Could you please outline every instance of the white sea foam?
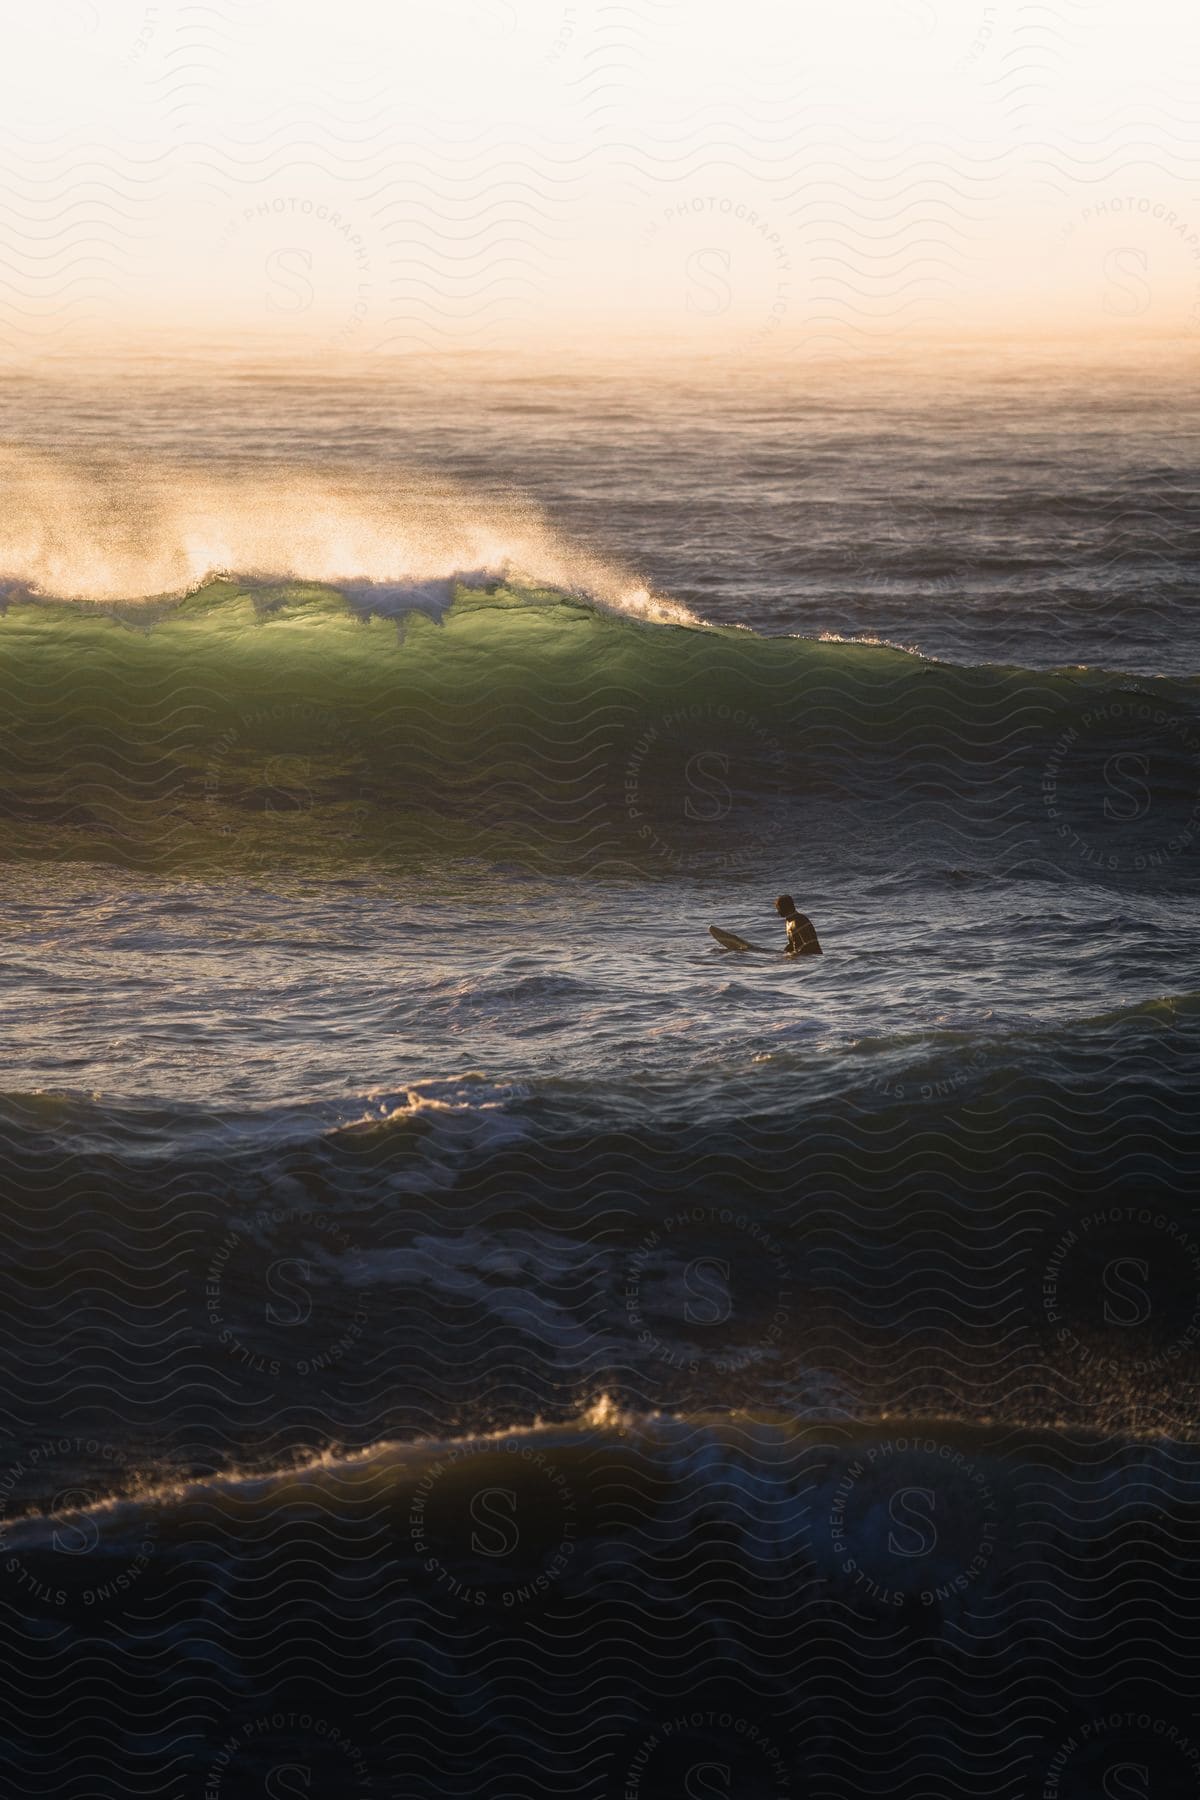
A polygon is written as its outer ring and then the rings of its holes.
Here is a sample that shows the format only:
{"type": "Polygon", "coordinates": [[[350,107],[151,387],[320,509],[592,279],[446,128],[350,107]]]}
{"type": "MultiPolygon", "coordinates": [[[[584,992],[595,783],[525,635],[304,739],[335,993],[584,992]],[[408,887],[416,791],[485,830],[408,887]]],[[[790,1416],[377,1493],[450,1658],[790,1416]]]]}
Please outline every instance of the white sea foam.
{"type": "Polygon", "coordinates": [[[483,498],[455,485],[414,474],[265,469],[251,474],[208,467],[63,456],[0,448],[0,583],[46,596],[109,603],[156,599],[193,592],[214,576],[318,582],[345,588],[361,608],[397,614],[417,608],[439,617],[452,600],[456,584],[477,587],[497,580],[557,589],[631,616],[676,624],[699,623],[685,606],[655,595],[631,570],[568,542],[530,501],[483,498]]]}

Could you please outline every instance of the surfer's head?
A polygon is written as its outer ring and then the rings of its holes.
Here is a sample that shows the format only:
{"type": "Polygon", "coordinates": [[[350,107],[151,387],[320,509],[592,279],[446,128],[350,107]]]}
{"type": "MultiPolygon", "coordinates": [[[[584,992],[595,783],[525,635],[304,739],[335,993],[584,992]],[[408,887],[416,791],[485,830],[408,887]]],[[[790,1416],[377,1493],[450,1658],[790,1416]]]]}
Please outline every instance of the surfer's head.
{"type": "Polygon", "coordinates": [[[776,899],[775,906],[777,913],[782,917],[787,918],[795,915],[796,909],[794,901],[790,895],[781,895],[776,899]]]}

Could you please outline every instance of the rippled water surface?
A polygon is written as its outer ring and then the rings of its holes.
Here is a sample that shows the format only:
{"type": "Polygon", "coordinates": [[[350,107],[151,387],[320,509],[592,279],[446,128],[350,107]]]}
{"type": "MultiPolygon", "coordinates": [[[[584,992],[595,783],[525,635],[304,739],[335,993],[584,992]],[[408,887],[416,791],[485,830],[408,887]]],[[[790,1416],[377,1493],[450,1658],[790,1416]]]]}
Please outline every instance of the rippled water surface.
{"type": "MultiPolygon", "coordinates": [[[[110,1629],[190,1694],[221,1691],[199,1733],[215,1757],[225,1670],[246,1668],[265,1556],[314,1568],[326,1596],[284,1611],[314,1656],[385,1656],[354,1719],[358,1762],[332,1737],[314,1753],[328,1791],[378,1792],[399,1765],[380,1710],[401,1663],[422,1672],[395,1704],[427,1716],[433,1668],[454,1671],[407,1781],[427,1793],[429,1743],[458,1784],[478,1766],[460,1734],[509,1717],[498,1667],[557,1707],[564,1791],[669,1793],[714,1755],[746,1795],[786,1792],[775,1748],[799,1631],[870,1708],[960,1655],[998,1656],[989,1693],[1014,1693],[1069,1615],[1064,1690],[1087,1723],[1093,1569],[1137,1568],[1121,1598],[1144,1633],[1193,1536],[1200,1242],[1195,1216],[1200,1009],[1194,918],[1200,775],[1192,395],[1178,380],[974,375],[953,366],[918,391],[898,372],[766,382],[597,374],[575,382],[208,379],[135,370],[124,390],[50,379],[12,393],[0,627],[4,1008],[6,1565],[22,1595],[18,1637],[86,1658],[110,1629]],[[613,1679],[651,1607],[664,1669],[710,1646],[678,1760],[613,1679]],[[825,955],[788,960],[773,900],[788,891],[814,920],[825,955]],[[603,1685],[604,1781],[588,1786],[591,1683],[603,1685]],[[954,1522],[926,1555],[912,1549],[932,1507],[954,1522]],[[720,951],[708,925],[741,931],[765,952],[720,951]],[[161,1618],[192,1621],[168,1647],[161,1618]]],[[[311,1698],[289,1662],[275,1725],[247,1691],[232,1793],[269,1791],[311,1698]]],[[[1091,1738],[1070,1762],[1070,1707],[1021,1756],[1088,1791],[1091,1738]]],[[[979,1753],[1002,1765],[1029,1719],[1015,1700],[979,1753]]],[[[804,1766],[840,1793],[839,1751],[822,1739],[804,1766]]],[[[882,1766],[859,1771],[856,1793],[896,1792],[882,1766]]],[[[147,1750],[145,1791],[169,1778],[147,1750]]]]}

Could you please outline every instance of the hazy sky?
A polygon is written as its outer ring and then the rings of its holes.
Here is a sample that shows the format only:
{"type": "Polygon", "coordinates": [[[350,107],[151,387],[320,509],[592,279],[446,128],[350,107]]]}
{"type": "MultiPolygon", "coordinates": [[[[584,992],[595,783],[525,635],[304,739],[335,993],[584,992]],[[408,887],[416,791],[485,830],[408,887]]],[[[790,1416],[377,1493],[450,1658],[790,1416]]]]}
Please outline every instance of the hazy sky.
{"type": "Polygon", "coordinates": [[[965,0],[647,0],[565,5],[556,0],[224,0],[144,6],[137,0],[24,0],[3,5],[0,232],[0,355],[7,364],[116,340],[226,345],[257,335],[297,358],[425,356],[430,350],[635,347],[802,362],[983,334],[1006,343],[1037,335],[1138,347],[1166,339],[1188,354],[1200,340],[1200,10],[1189,0],[1053,0],[1047,5],[965,0]]]}

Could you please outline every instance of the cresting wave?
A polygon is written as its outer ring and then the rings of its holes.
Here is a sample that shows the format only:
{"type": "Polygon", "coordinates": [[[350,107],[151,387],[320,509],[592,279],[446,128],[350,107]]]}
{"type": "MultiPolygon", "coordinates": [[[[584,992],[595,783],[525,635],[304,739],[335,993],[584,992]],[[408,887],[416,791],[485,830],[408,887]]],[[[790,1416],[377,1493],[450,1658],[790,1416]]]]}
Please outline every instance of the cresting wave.
{"type": "MultiPolygon", "coordinates": [[[[348,1476],[388,1461],[417,1467],[447,1453],[459,1454],[464,1450],[486,1455],[489,1447],[516,1439],[534,1440],[546,1434],[564,1444],[586,1431],[623,1431],[651,1425],[660,1416],[653,1412],[638,1417],[619,1409],[608,1395],[600,1394],[571,1421],[535,1421],[449,1438],[380,1441],[358,1451],[338,1447],[296,1456],[269,1468],[236,1466],[197,1480],[152,1473],[77,1506],[68,1503],[48,1512],[34,1507],[8,1511],[8,1497],[17,1485],[11,1478],[0,1479],[0,1552],[47,1541],[64,1522],[90,1520],[119,1525],[132,1507],[178,1505],[208,1492],[215,1498],[244,1491],[262,1492],[269,1484],[289,1485],[327,1474],[348,1476]]],[[[65,1437],[44,1446],[43,1459],[80,1450],[99,1456],[106,1446],[99,1442],[65,1437]]]]}
{"type": "MultiPolygon", "coordinates": [[[[71,1490],[45,1506],[10,1505],[17,1481],[0,1482],[0,1549],[14,1568],[22,1554],[71,1552],[76,1533],[117,1549],[128,1532],[153,1531],[148,1548],[159,1556],[186,1551],[188,1517],[226,1518],[231,1546],[251,1515],[264,1515],[283,1527],[289,1516],[331,1515],[366,1499],[407,1514],[412,1550],[423,1553],[427,1504],[447,1478],[549,1480],[550,1495],[525,1494],[542,1511],[548,1498],[576,1513],[576,1484],[585,1485],[598,1464],[636,1478],[639,1468],[683,1497],[705,1487],[714,1510],[753,1543],[746,1506],[766,1488],[786,1518],[776,1517],[775,1530],[815,1523],[814,1551],[835,1571],[852,1534],[864,1550],[874,1544],[872,1508],[891,1499],[897,1484],[923,1477],[972,1502],[974,1574],[981,1577],[998,1548],[999,1494],[1009,1488],[1016,1452],[1034,1456],[1046,1476],[1093,1470],[1102,1531],[1125,1481],[1149,1481],[1173,1464],[1169,1450],[1134,1433],[1077,1437],[1070,1446],[1052,1437],[1044,1423],[1018,1420],[979,1426],[941,1415],[799,1418],[762,1411],[628,1411],[602,1393],[571,1418],[511,1424],[461,1435],[378,1441],[358,1451],[335,1447],[263,1467],[237,1466],[196,1478],[152,1469],[107,1492],[71,1490]]],[[[98,1440],[65,1436],[36,1447],[57,1478],[65,1458],[104,1451],[98,1440]]],[[[925,1583],[903,1594],[928,1606],[964,1592],[961,1576],[937,1594],[925,1583]]],[[[886,1598],[887,1608],[901,1605],[899,1594],[886,1598]]]]}
{"type": "Polygon", "coordinates": [[[859,803],[921,831],[938,812],[985,835],[1019,808],[1025,827],[1116,873],[1187,865],[1200,829],[1200,683],[936,664],[892,648],[758,636],[744,629],[706,627],[625,597],[487,577],[484,555],[476,573],[336,586],[309,581],[215,578],[179,600],[121,605],[52,600],[10,588],[0,630],[4,846],[12,853],[218,865],[315,853],[327,862],[394,848],[565,861],[585,869],[634,857],[671,872],[772,849],[803,808],[810,832],[823,805],[835,826],[859,803]]]}
{"type": "Polygon", "coordinates": [[[0,517],[0,591],[123,605],[186,596],[228,571],[259,581],[300,581],[370,587],[372,610],[385,611],[448,600],[456,578],[468,570],[476,581],[515,578],[590,596],[596,603],[635,615],[689,623],[694,615],[674,601],[656,599],[629,570],[562,539],[529,501],[467,494],[451,482],[407,471],[386,475],[315,468],[226,470],[183,463],[141,463],[118,456],[65,459],[17,448],[0,448],[0,488],[7,500],[0,517]]]}

